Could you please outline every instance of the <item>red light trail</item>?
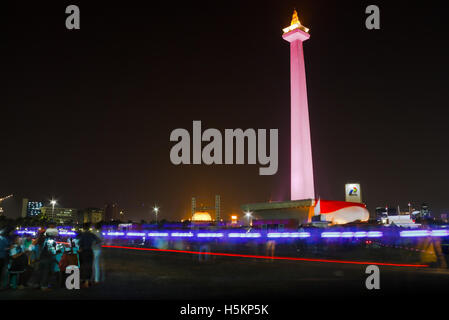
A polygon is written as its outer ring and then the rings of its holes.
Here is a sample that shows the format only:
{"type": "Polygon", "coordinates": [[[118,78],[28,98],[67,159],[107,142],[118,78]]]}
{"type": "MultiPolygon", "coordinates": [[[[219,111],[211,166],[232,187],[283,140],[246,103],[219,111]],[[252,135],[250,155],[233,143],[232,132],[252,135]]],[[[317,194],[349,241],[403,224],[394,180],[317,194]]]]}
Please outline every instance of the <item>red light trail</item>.
{"type": "Polygon", "coordinates": [[[389,263],[377,262],[355,261],[339,260],[317,259],[306,258],[284,257],[270,257],[257,255],[235,254],[228,253],[208,252],[187,251],[183,250],[164,249],[146,248],[142,248],[119,246],[104,245],[101,247],[108,248],[125,249],[142,251],[165,252],[180,253],[209,255],[248,258],[262,259],[279,260],[301,261],[312,262],[335,263],[345,264],[366,265],[388,266],[403,267],[428,267],[428,265],[414,264],[403,264],[389,263]]]}

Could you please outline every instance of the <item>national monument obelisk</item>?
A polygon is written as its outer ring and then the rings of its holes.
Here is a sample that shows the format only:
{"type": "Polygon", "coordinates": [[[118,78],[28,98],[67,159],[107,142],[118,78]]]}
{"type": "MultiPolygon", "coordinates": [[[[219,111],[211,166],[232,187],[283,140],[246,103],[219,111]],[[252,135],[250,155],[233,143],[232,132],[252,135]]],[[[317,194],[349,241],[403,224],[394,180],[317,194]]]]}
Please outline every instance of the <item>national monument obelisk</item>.
{"type": "Polygon", "coordinates": [[[313,170],[311,140],[308,105],[303,45],[304,41],[310,38],[309,29],[301,25],[295,9],[290,26],[283,29],[283,38],[290,43],[291,93],[291,200],[315,199],[313,170]]]}
{"type": "MultiPolygon", "coordinates": [[[[297,230],[299,226],[306,225],[311,223],[342,224],[357,221],[368,221],[369,213],[364,204],[345,201],[315,199],[311,139],[305,69],[303,50],[303,42],[310,38],[309,29],[301,25],[295,9],[291,25],[283,29],[283,38],[290,43],[291,93],[291,201],[274,201],[245,204],[241,206],[242,210],[253,216],[252,222],[254,227],[269,230],[297,230]],[[313,220],[314,215],[318,220],[313,220]]],[[[281,232],[278,237],[291,236],[288,232],[281,236],[281,232]]]]}

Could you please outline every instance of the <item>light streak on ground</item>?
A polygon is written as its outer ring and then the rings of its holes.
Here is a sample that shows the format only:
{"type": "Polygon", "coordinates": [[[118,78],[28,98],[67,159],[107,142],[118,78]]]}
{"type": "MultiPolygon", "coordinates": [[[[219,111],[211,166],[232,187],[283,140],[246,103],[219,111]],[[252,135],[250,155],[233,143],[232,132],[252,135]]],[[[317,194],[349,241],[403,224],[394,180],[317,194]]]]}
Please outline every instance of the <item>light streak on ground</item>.
{"type": "Polygon", "coordinates": [[[208,252],[189,251],[181,250],[166,249],[146,248],[142,248],[121,246],[103,245],[102,247],[106,248],[110,248],[123,249],[144,251],[163,252],[181,253],[194,254],[198,254],[218,256],[249,258],[261,259],[280,260],[301,261],[312,262],[335,263],[343,264],[366,265],[395,266],[396,267],[418,267],[416,268],[428,267],[428,265],[420,264],[403,264],[391,263],[375,262],[357,261],[337,260],[319,259],[307,258],[285,257],[277,257],[263,256],[257,255],[235,254],[228,253],[208,252]]]}

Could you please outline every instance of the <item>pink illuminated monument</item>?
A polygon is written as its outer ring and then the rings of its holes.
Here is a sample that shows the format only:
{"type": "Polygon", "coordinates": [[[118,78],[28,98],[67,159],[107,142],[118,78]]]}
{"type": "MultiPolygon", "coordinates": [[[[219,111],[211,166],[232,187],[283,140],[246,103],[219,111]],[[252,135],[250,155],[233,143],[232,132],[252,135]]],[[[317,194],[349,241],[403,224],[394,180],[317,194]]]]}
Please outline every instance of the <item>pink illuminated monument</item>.
{"type": "Polygon", "coordinates": [[[290,43],[291,67],[291,200],[274,202],[245,204],[241,206],[243,211],[252,212],[253,221],[254,225],[289,226],[286,228],[297,229],[301,225],[309,223],[318,223],[322,225],[333,224],[344,224],[355,221],[368,221],[369,213],[365,204],[350,202],[319,199],[315,199],[312,153],[305,69],[303,50],[303,42],[310,38],[309,29],[301,25],[295,9],[291,25],[283,29],[283,38],[290,43]]]}
{"type": "Polygon", "coordinates": [[[305,67],[303,51],[303,42],[310,38],[309,29],[301,25],[295,9],[292,20],[291,25],[283,29],[283,38],[290,43],[291,75],[291,200],[310,199],[315,199],[312,154],[307,94],[305,67]]]}

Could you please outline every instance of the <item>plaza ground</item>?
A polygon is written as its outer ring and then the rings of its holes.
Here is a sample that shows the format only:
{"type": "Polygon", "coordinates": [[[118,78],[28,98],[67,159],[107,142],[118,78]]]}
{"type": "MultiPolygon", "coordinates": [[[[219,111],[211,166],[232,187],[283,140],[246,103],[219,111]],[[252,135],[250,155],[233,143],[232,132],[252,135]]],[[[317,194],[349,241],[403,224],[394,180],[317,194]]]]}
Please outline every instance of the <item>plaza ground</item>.
{"type": "Polygon", "coordinates": [[[358,265],[300,261],[291,261],[211,256],[209,261],[200,263],[197,255],[182,253],[152,252],[110,248],[104,248],[105,282],[92,288],[76,290],[56,289],[46,292],[28,288],[20,290],[8,290],[0,292],[0,299],[20,300],[25,299],[135,299],[168,300],[245,300],[276,301],[301,299],[342,298],[378,295],[387,297],[435,295],[449,287],[449,270],[444,269],[380,266],[380,277],[381,289],[375,292],[365,289],[365,279],[369,275],[365,274],[366,265],[358,265]]]}

